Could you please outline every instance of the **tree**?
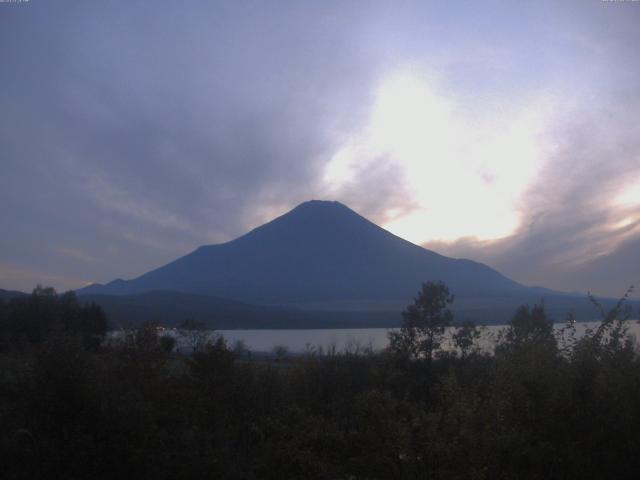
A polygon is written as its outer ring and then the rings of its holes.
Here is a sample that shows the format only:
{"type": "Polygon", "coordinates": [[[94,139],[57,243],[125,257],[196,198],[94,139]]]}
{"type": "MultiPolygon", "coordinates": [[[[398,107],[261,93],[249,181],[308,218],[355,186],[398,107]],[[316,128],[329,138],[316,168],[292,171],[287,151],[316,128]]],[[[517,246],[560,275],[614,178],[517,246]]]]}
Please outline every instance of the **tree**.
{"type": "Polygon", "coordinates": [[[272,351],[275,356],[277,361],[280,361],[286,357],[288,353],[288,348],[284,345],[277,345],[273,347],[272,351]]]}
{"type": "Polygon", "coordinates": [[[511,320],[508,328],[506,332],[506,338],[507,342],[517,347],[529,344],[549,344],[555,346],[556,342],[553,327],[553,320],[547,316],[544,304],[535,305],[531,308],[527,305],[523,305],[518,308],[511,320]]]}
{"type": "Polygon", "coordinates": [[[392,352],[413,358],[424,358],[431,362],[435,351],[439,349],[443,340],[445,328],[451,325],[454,316],[447,306],[453,303],[455,297],[450,294],[449,288],[442,281],[430,282],[423,283],[413,304],[409,305],[403,312],[403,324],[399,332],[389,332],[390,348],[392,352]]]}
{"type": "Polygon", "coordinates": [[[218,389],[224,384],[229,384],[230,377],[236,356],[234,352],[228,348],[225,340],[222,336],[218,336],[214,342],[207,343],[203,348],[194,352],[191,358],[187,361],[190,371],[194,378],[204,386],[211,389],[218,389]]]}
{"type": "Polygon", "coordinates": [[[589,299],[600,314],[601,322],[596,329],[587,328],[583,336],[576,343],[574,347],[574,356],[592,357],[600,359],[608,357],[612,358],[621,354],[625,356],[635,356],[633,339],[628,335],[628,322],[632,314],[631,308],[627,303],[634,289],[632,284],[626,292],[611,309],[607,312],[597,299],[589,293],[589,299]]]}
{"type": "Polygon", "coordinates": [[[474,342],[480,338],[480,331],[474,322],[467,320],[458,327],[453,335],[453,340],[455,345],[460,351],[462,358],[466,357],[474,351],[474,342]]]}
{"type": "Polygon", "coordinates": [[[85,347],[92,348],[99,346],[106,333],[108,325],[107,319],[101,307],[94,303],[85,304],[81,303],[75,293],[71,291],[60,295],[52,288],[38,285],[30,295],[12,298],[5,308],[3,327],[6,336],[18,340],[25,340],[31,343],[38,344],[43,342],[53,334],[61,334],[80,335],[83,339],[85,347]]]}
{"type": "Polygon", "coordinates": [[[200,321],[188,318],[183,320],[178,324],[178,328],[182,337],[185,341],[188,347],[194,352],[201,350],[210,342],[211,332],[207,331],[206,325],[200,321]]]}
{"type": "Polygon", "coordinates": [[[174,349],[176,345],[176,339],[173,337],[169,335],[164,335],[159,338],[161,349],[167,353],[171,353],[174,349]]]}

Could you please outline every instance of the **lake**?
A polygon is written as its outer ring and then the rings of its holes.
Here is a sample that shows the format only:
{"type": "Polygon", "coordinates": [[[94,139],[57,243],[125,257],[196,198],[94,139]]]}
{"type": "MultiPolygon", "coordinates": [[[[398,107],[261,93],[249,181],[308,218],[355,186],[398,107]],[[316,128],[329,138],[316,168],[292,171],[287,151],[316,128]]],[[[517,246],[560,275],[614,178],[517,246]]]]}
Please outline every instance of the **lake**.
{"type": "MultiPolygon", "coordinates": [[[[202,333],[212,338],[221,334],[232,348],[240,340],[247,349],[253,352],[271,352],[277,346],[284,346],[289,353],[303,353],[312,349],[325,351],[334,349],[339,352],[370,347],[375,351],[383,350],[388,344],[388,332],[394,329],[380,328],[366,328],[364,329],[287,329],[266,330],[220,330],[202,333]]],[[[482,348],[488,350],[492,348],[495,339],[506,326],[502,325],[481,327],[481,338],[479,343],[482,348]]],[[[165,333],[177,338],[179,350],[184,351],[189,349],[188,342],[182,337],[178,331],[171,329],[165,333]]],[[[576,324],[576,333],[579,337],[588,328],[597,328],[599,321],[581,322],[576,324]]],[[[628,320],[629,333],[640,338],[640,323],[636,320],[628,320]]],[[[450,337],[454,330],[448,328],[447,335],[448,340],[443,347],[450,348],[450,337]]],[[[558,333],[565,325],[558,323],[554,327],[558,333]]],[[[112,338],[117,338],[120,332],[112,332],[112,338]]]]}
{"type": "MultiPolygon", "coordinates": [[[[374,350],[383,350],[388,344],[388,332],[395,329],[379,328],[372,328],[368,329],[321,329],[299,330],[221,330],[216,332],[224,337],[231,347],[238,341],[243,341],[248,349],[255,352],[271,352],[275,346],[285,346],[291,353],[303,353],[312,347],[317,348],[321,347],[324,351],[333,348],[341,352],[348,348],[363,347],[370,347],[374,350]]],[[[506,325],[482,326],[481,346],[487,348],[506,325]]],[[[588,328],[597,328],[599,321],[576,323],[576,333],[579,337],[588,328]]],[[[640,337],[640,324],[636,320],[628,322],[629,332],[637,338],[640,337]]],[[[556,331],[562,329],[566,324],[555,324],[556,331]]],[[[448,329],[447,337],[449,340],[453,329],[448,329]]]]}

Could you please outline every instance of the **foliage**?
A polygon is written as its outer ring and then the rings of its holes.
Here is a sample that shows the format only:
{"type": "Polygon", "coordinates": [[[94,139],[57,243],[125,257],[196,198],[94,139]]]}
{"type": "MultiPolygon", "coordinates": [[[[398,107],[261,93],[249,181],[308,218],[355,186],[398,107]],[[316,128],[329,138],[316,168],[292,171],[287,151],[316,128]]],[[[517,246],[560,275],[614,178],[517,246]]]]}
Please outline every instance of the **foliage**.
{"type": "Polygon", "coordinates": [[[458,327],[452,337],[454,344],[460,352],[462,358],[467,357],[470,353],[475,353],[474,349],[481,335],[480,329],[471,321],[465,321],[458,327]]]}
{"type": "Polygon", "coordinates": [[[424,358],[430,361],[435,353],[440,347],[446,327],[450,326],[454,316],[447,307],[453,302],[454,298],[450,293],[448,287],[442,282],[425,282],[413,303],[403,311],[403,324],[399,332],[390,332],[390,349],[397,354],[410,358],[424,358]]]}
{"type": "Polygon", "coordinates": [[[273,347],[272,351],[277,360],[282,360],[287,356],[288,352],[288,348],[284,345],[277,345],[273,347]]]}
{"type": "MultiPolygon", "coordinates": [[[[433,348],[429,362],[423,352],[402,363],[395,356],[355,347],[345,352],[311,350],[302,356],[289,355],[278,360],[241,358],[220,336],[187,357],[166,349],[161,331],[152,324],[126,334],[121,341],[87,350],[81,334],[55,329],[45,330],[46,336],[31,348],[6,349],[0,355],[0,459],[3,479],[33,478],[274,479],[460,479],[635,478],[640,467],[640,357],[626,330],[627,315],[624,298],[614,310],[604,313],[599,327],[572,342],[558,344],[543,306],[519,308],[492,355],[477,350],[477,327],[463,323],[453,336],[460,355],[446,355],[433,348]]],[[[49,297],[38,312],[44,318],[52,317],[60,306],[49,297]]]]}
{"type": "Polygon", "coordinates": [[[209,332],[205,324],[201,321],[190,319],[185,319],[178,324],[178,328],[181,332],[184,339],[191,352],[197,352],[206,347],[210,341],[209,332]]]}
{"type": "Polygon", "coordinates": [[[505,332],[501,343],[497,348],[497,353],[510,354],[516,354],[521,352],[543,350],[553,356],[557,355],[557,341],[554,332],[553,321],[548,315],[543,304],[536,304],[532,308],[527,305],[523,305],[518,308],[512,318],[505,332]]]}
{"type": "Polygon", "coordinates": [[[76,334],[81,336],[86,347],[96,348],[104,337],[107,329],[107,319],[101,308],[94,303],[84,304],[80,303],[74,292],[70,291],[60,295],[52,288],[37,286],[33,291],[31,295],[13,298],[8,302],[0,306],[0,340],[5,343],[27,342],[33,344],[40,344],[53,334],[76,334]]]}

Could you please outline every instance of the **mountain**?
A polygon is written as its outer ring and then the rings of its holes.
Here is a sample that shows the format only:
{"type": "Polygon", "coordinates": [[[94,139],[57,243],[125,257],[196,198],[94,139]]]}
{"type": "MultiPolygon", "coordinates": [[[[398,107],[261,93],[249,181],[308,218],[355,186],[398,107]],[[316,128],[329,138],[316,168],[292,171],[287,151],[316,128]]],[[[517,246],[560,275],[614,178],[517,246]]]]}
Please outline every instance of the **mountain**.
{"type": "MultiPolygon", "coordinates": [[[[597,319],[597,313],[585,295],[565,294],[538,287],[527,287],[513,281],[486,265],[469,260],[448,258],[399,238],[364,218],[340,202],[310,201],[230,242],[202,247],[168,264],[130,280],[119,279],[104,285],[95,284],[77,291],[82,299],[95,301],[104,307],[114,324],[139,323],[153,318],[171,324],[188,317],[201,320],[216,328],[306,328],[396,326],[401,322],[400,312],[413,298],[423,282],[430,280],[443,280],[455,295],[454,311],[457,321],[470,320],[486,324],[507,322],[519,305],[544,301],[547,310],[560,322],[569,311],[582,320],[597,319]]],[[[608,308],[615,303],[610,299],[603,299],[603,305],[608,308]]]]}
{"type": "Polygon", "coordinates": [[[521,292],[526,288],[485,265],[473,261],[448,258],[404,240],[379,227],[339,202],[309,201],[298,206],[286,214],[228,243],[204,246],[170,263],[132,280],[117,280],[105,285],[93,285],[80,290],[81,294],[96,293],[118,295],[134,294],[155,290],[165,290],[211,295],[263,304],[285,304],[410,299],[424,280],[443,280],[458,295],[478,295],[521,292]]]}
{"type": "Polygon", "coordinates": [[[7,301],[15,297],[19,297],[28,295],[28,294],[24,292],[0,289],[0,299],[7,301]]]}

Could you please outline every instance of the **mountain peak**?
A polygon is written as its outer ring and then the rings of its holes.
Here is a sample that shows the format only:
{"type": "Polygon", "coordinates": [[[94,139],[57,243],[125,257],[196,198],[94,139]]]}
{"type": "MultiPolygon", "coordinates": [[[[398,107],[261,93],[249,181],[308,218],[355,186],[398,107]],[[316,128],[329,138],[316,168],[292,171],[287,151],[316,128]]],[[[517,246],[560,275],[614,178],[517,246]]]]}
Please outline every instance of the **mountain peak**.
{"type": "Polygon", "coordinates": [[[95,292],[136,293],[154,290],[167,290],[220,296],[239,300],[286,304],[292,302],[377,299],[408,299],[420,283],[427,280],[444,280],[457,294],[482,291],[503,292],[518,288],[517,284],[486,266],[469,261],[449,259],[399,238],[337,201],[311,200],[297,206],[290,211],[238,238],[223,244],[204,246],[168,264],[130,281],[116,281],[101,288],[94,288],[95,292]]]}
{"type": "Polygon", "coordinates": [[[337,201],[327,200],[317,200],[313,199],[304,202],[295,207],[286,214],[285,216],[289,214],[303,213],[306,215],[335,215],[347,213],[359,216],[356,212],[345,205],[337,201]]]}
{"type": "Polygon", "coordinates": [[[331,200],[323,200],[313,199],[304,202],[295,207],[293,210],[300,209],[316,209],[339,208],[351,210],[347,206],[337,201],[331,200]]]}
{"type": "Polygon", "coordinates": [[[289,237],[295,237],[295,242],[302,241],[321,241],[329,235],[343,234],[349,236],[367,231],[375,230],[378,236],[382,231],[386,235],[391,235],[339,201],[317,200],[310,200],[300,204],[289,211],[271,221],[256,228],[237,240],[245,240],[260,235],[261,241],[265,240],[264,235],[272,234],[278,236],[278,241],[282,241],[282,236],[289,237]]]}

